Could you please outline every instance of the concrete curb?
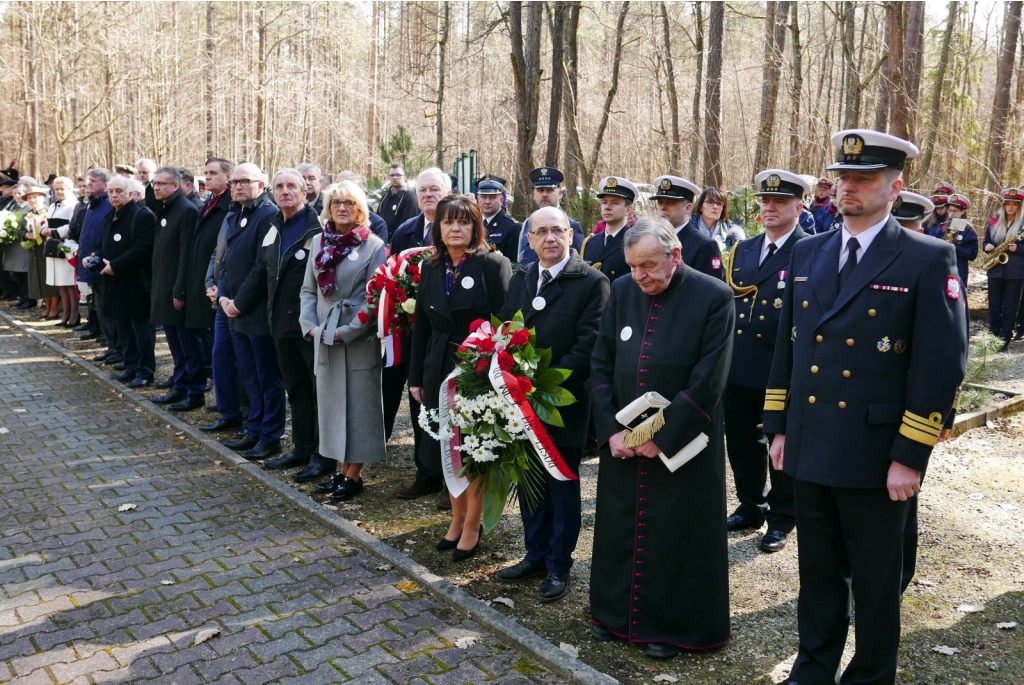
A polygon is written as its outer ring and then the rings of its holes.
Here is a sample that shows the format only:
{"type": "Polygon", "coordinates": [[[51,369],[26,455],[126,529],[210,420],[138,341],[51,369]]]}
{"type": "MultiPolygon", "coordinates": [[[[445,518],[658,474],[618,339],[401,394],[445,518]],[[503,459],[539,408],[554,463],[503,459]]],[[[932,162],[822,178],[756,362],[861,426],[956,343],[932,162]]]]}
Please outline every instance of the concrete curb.
{"type": "Polygon", "coordinates": [[[199,443],[216,458],[235,467],[250,478],[268,487],[311,518],[332,529],[363,550],[386,561],[454,608],[466,614],[501,640],[521,650],[557,674],[583,685],[616,685],[619,681],[574,658],[535,633],[435,574],[414,560],[366,532],[346,519],[325,508],[236,454],[134,391],[109,378],[104,371],[27,325],[0,310],[0,318],[89,373],[96,380],[122,394],[125,399],[199,443]]]}

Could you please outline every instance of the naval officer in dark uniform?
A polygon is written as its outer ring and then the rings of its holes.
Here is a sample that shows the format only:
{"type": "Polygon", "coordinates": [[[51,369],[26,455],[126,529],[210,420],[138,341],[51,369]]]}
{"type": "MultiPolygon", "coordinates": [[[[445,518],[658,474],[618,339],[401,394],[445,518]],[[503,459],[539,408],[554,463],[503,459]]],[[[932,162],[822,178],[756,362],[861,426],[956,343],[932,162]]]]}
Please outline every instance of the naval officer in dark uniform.
{"type": "MultiPolygon", "coordinates": [[[[591,360],[602,312],[609,293],[609,279],[583,261],[571,246],[574,232],[565,213],[557,207],[543,207],[528,218],[530,244],[539,261],[518,270],[512,277],[500,319],[506,322],[521,310],[526,326],[536,331],[535,347],[551,349],[551,367],[572,371],[563,386],[577,398],[576,403],[560,409],[564,427],[546,427],[565,463],[577,474],[585,440],[590,407],[587,391],[591,360]]],[[[536,576],[545,576],[537,591],[541,602],[557,601],[568,591],[573,552],[578,540],[581,524],[580,484],[578,480],[558,481],[545,474],[546,485],[539,501],[532,510],[519,498],[527,553],[522,561],[497,573],[498,580],[515,583],[536,576]]]]}
{"type": "MultiPolygon", "coordinates": [[[[564,192],[562,185],[564,177],[561,171],[553,167],[542,167],[531,170],[529,178],[533,187],[532,197],[538,208],[549,207],[561,208],[561,203],[564,192]]],[[[530,247],[529,236],[529,217],[523,223],[520,234],[517,260],[520,265],[525,266],[539,260],[536,252],[530,247]]],[[[572,229],[572,249],[581,252],[584,234],[581,225],[573,218],[569,217],[569,224],[572,229]]]]}
{"type": "Polygon", "coordinates": [[[769,553],[780,551],[786,546],[788,534],[795,528],[792,479],[782,471],[770,470],[771,490],[766,487],[769,475],[767,441],[761,429],[765,393],[775,348],[789,261],[794,245],[807,235],[799,225],[804,196],[811,192],[807,180],[788,171],[772,169],[759,173],[755,178],[764,234],[739,242],[732,252],[727,281],[735,290],[736,325],[729,379],[724,398],[726,439],[729,459],[740,505],[726,521],[729,532],[759,528],[767,519],[768,529],[760,542],[762,551],[769,553]]]}
{"type": "Polygon", "coordinates": [[[477,188],[477,201],[483,216],[485,230],[488,235],[488,241],[512,263],[517,260],[520,231],[520,225],[506,214],[504,206],[507,195],[506,188],[507,181],[503,178],[492,175],[484,175],[478,183],[477,188]]]}
{"type": "Polygon", "coordinates": [[[597,196],[601,201],[601,215],[606,225],[605,232],[589,235],[583,243],[582,259],[606,275],[610,281],[628,274],[630,270],[625,258],[623,247],[623,239],[630,228],[627,223],[629,209],[639,194],[638,190],[634,184],[621,177],[610,176],[602,179],[599,183],[597,196]]]}
{"type": "Polygon", "coordinates": [[[658,192],[650,197],[658,202],[659,216],[669,221],[675,228],[682,246],[683,263],[703,273],[720,279],[724,279],[721,251],[716,241],[693,227],[690,220],[694,198],[701,193],[700,188],[689,180],[675,176],[660,176],[652,182],[658,192]]]}
{"type": "Polygon", "coordinates": [[[799,651],[787,683],[835,683],[849,628],[852,588],[857,605],[856,650],[840,682],[884,684],[895,683],[899,643],[903,540],[909,502],[919,491],[922,476],[965,373],[967,337],[963,295],[953,246],[904,229],[888,214],[901,189],[904,161],[919,152],[910,142],[883,133],[858,129],[834,133],[832,141],[839,149],[838,162],[827,169],[839,173],[838,204],[845,220],[842,229],[804,239],[794,246],[784,292],[780,331],[765,401],[764,431],[775,436],[769,451],[775,468],[782,468],[793,477],[799,548],[799,651]]]}

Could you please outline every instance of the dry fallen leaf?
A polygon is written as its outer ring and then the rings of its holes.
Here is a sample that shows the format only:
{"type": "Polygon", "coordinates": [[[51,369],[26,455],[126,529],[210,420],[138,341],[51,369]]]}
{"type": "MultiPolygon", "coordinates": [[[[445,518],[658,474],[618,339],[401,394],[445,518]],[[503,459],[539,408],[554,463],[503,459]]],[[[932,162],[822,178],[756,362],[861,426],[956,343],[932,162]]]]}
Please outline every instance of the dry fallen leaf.
{"type": "Polygon", "coordinates": [[[493,602],[498,603],[505,605],[510,608],[515,608],[515,602],[509,598],[503,597],[498,597],[494,598],[493,602]]]}
{"type": "Polygon", "coordinates": [[[914,582],[918,585],[925,587],[933,587],[937,584],[935,582],[923,579],[918,579],[914,582]]]}
{"type": "Polygon", "coordinates": [[[380,571],[387,571],[391,570],[392,566],[388,564],[384,564],[377,566],[377,570],[380,571]]]}
{"type": "Polygon", "coordinates": [[[6,427],[0,427],[0,434],[5,434],[9,433],[9,429],[6,427]]]}
{"type": "Polygon", "coordinates": [[[579,658],[579,648],[573,645],[563,642],[559,644],[559,649],[574,658],[579,658]]]}
{"type": "Polygon", "coordinates": [[[219,635],[221,631],[216,628],[212,628],[199,631],[194,640],[193,645],[197,645],[205,642],[219,635]]]}
{"type": "Polygon", "coordinates": [[[322,506],[332,511],[337,511],[338,507],[337,506],[325,503],[322,506]]]}
{"type": "Polygon", "coordinates": [[[16,413],[25,413],[28,411],[25,409],[21,408],[17,408],[13,410],[15,414],[16,413]]]}
{"type": "Polygon", "coordinates": [[[678,682],[678,678],[674,676],[667,674],[660,674],[653,677],[653,682],[661,682],[674,683],[678,682]]]}
{"type": "Polygon", "coordinates": [[[479,637],[477,636],[465,636],[457,639],[455,642],[456,647],[462,649],[466,649],[474,645],[478,641],[479,637]]]}
{"type": "Polygon", "coordinates": [[[419,588],[418,584],[412,581],[407,580],[398,582],[396,585],[396,587],[403,592],[407,593],[416,592],[419,588]]]}
{"type": "Polygon", "coordinates": [[[133,503],[126,503],[119,506],[118,509],[119,512],[124,512],[137,509],[137,505],[133,503]]]}
{"type": "Polygon", "coordinates": [[[1009,503],[1003,503],[999,505],[1002,509],[1011,511],[1019,509],[1019,507],[1017,504],[1009,503]]]}
{"type": "Polygon", "coordinates": [[[215,460],[214,463],[217,466],[222,466],[223,464],[223,462],[219,460],[215,460]]]}
{"type": "Polygon", "coordinates": [[[986,605],[980,604],[965,604],[957,607],[956,610],[962,613],[978,613],[984,611],[986,605]]]}
{"type": "Polygon", "coordinates": [[[960,649],[951,647],[944,645],[940,645],[932,648],[932,651],[949,656],[959,653],[960,649]]]}
{"type": "Polygon", "coordinates": [[[983,493],[972,493],[968,495],[968,498],[974,501],[978,501],[982,500],[984,496],[983,493]]]}
{"type": "Polygon", "coordinates": [[[173,581],[168,579],[164,579],[160,581],[162,585],[169,586],[169,585],[173,585],[173,581]]]}
{"type": "Polygon", "coordinates": [[[1004,630],[1013,630],[1017,626],[1017,622],[1013,621],[1009,622],[996,623],[996,627],[999,629],[1004,630]]]}

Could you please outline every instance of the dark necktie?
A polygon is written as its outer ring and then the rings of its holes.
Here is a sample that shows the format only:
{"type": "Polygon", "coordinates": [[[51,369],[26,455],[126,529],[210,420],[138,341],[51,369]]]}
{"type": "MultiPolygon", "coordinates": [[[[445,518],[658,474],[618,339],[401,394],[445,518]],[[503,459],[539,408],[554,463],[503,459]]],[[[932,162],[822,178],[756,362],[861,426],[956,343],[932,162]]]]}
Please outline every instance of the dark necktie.
{"type": "Polygon", "coordinates": [[[847,244],[848,248],[848,258],[839,274],[839,289],[841,291],[857,266],[858,262],[857,257],[857,252],[860,246],[856,238],[850,238],[847,244]]]}
{"type": "Polygon", "coordinates": [[[777,250],[778,246],[774,243],[770,243],[768,247],[768,251],[766,257],[760,262],[759,266],[770,260],[777,250]]]}
{"type": "Polygon", "coordinates": [[[552,280],[552,276],[549,270],[543,269],[541,272],[541,283],[538,292],[542,291],[552,280]]]}

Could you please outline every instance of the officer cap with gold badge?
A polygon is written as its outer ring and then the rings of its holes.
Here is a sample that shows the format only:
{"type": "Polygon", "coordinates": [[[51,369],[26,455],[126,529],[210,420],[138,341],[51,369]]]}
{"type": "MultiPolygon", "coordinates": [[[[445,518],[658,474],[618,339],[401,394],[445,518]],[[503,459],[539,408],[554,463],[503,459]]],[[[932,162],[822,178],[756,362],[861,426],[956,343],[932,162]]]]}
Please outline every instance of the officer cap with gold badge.
{"type": "Polygon", "coordinates": [[[891,215],[898,220],[904,220],[911,221],[923,219],[934,210],[935,205],[931,200],[917,193],[905,190],[900,192],[897,198],[893,203],[891,211],[891,215]]]}
{"type": "Polygon", "coordinates": [[[816,186],[820,187],[824,187],[830,190],[830,191],[834,188],[835,184],[833,180],[823,177],[822,177],[817,180],[816,186]]]}
{"type": "Polygon", "coordinates": [[[875,171],[888,168],[902,170],[907,159],[911,159],[917,156],[919,149],[909,141],[881,132],[864,129],[850,129],[834,133],[831,138],[831,142],[838,150],[837,162],[825,168],[829,171],[875,171]]]}
{"type": "Polygon", "coordinates": [[[1024,189],[1020,188],[1008,188],[1002,190],[1001,195],[1003,202],[1011,202],[1024,203],[1024,189]]]}
{"type": "Polygon", "coordinates": [[[791,197],[801,199],[806,195],[811,193],[811,187],[807,180],[798,175],[788,171],[779,169],[770,169],[758,173],[755,177],[755,185],[757,189],[754,195],[758,197],[770,196],[791,197]]]}
{"type": "Polygon", "coordinates": [[[529,175],[531,183],[535,189],[544,188],[556,188],[561,186],[564,180],[564,176],[561,171],[553,167],[541,167],[532,170],[529,175]]]}
{"type": "Polygon", "coordinates": [[[134,166],[126,164],[118,164],[113,167],[116,174],[125,173],[133,176],[138,172],[134,166]]]}
{"type": "Polygon", "coordinates": [[[691,202],[701,193],[701,188],[689,180],[677,176],[663,175],[654,179],[653,184],[657,192],[649,197],[652,199],[679,199],[691,202]]]}
{"type": "Polygon", "coordinates": [[[501,194],[506,192],[506,186],[507,182],[505,178],[490,174],[486,174],[478,180],[477,189],[477,194],[501,194]]]}
{"type": "Polygon", "coordinates": [[[626,179],[619,177],[609,176],[602,179],[599,183],[597,197],[602,198],[606,196],[619,197],[625,199],[627,205],[631,205],[639,195],[639,191],[635,185],[626,179]]]}
{"type": "Polygon", "coordinates": [[[959,194],[951,194],[948,199],[948,203],[950,207],[965,211],[969,210],[971,206],[971,202],[966,196],[959,194]]]}

